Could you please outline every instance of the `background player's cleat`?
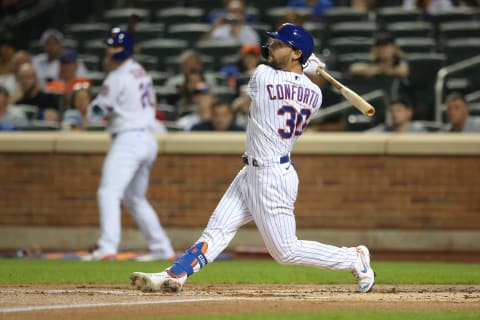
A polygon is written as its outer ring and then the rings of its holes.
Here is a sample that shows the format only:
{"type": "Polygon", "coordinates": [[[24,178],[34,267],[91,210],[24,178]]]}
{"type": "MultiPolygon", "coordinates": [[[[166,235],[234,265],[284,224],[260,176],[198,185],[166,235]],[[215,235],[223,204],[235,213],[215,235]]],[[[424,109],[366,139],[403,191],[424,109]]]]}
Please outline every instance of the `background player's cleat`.
{"type": "Polygon", "coordinates": [[[134,272],[130,277],[131,281],[131,285],[136,286],[137,289],[143,292],[156,292],[158,291],[170,293],[175,292],[180,292],[187,278],[187,275],[182,276],[177,278],[171,276],[166,270],[159,273],[152,273],[134,272]]]}
{"type": "Polygon", "coordinates": [[[358,257],[354,264],[354,268],[352,272],[359,286],[359,292],[364,293],[370,292],[372,290],[375,280],[375,274],[373,270],[370,265],[370,256],[368,248],[365,246],[361,245],[356,248],[358,255],[358,257]]]}
{"type": "Polygon", "coordinates": [[[135,258],[135,261],[143,262],[158,261],[175,261],[176,256],[167,256],[163,254],[159,253],[151,252],[152,253],[147,253],[139,256],[135,258]]]}
{"type": "Polygon", "coordinates": [[[103,251],[100,249],[96,249],[92,251],[91,252],[91,253],[85,256],[82,256],[80,259],[83,261],[93,261],[106,260],[110,260],[115,259],[116,255],[115,253],[107,253],[103,251]]]}

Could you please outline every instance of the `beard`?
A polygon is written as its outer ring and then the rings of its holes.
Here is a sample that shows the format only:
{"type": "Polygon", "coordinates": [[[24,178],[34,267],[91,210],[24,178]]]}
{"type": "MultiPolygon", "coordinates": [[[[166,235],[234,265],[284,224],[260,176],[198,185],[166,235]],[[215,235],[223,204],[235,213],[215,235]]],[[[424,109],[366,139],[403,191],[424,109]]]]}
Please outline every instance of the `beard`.
{"type": "Polygon", "coordinates": [[[267,60],[267,64],[271,67],[277,70],[282,70],[283,64],[281,63],[277,60],[272,57],[271,58],[267,60]]]}

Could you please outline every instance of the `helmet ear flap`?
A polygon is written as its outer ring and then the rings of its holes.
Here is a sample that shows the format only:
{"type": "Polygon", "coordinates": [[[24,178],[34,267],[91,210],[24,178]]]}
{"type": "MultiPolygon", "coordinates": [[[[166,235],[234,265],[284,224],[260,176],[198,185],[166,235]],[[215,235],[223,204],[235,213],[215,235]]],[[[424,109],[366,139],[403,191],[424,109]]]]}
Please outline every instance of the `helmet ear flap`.
{"type": "Polygon", "coordinates": [[[268,57],[269,51],[269,45],[266,44],[261,47],[261,56],[265,59],[269,58],[268,57]]]}

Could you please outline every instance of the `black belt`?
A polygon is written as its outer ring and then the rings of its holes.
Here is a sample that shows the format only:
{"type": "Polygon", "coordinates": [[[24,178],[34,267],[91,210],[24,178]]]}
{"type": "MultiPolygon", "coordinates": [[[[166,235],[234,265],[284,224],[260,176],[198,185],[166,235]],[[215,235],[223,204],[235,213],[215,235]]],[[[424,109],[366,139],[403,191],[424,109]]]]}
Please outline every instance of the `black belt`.
{"type": "Polygon", "coordinates": [[[122,131],[114,133],[111,135],[112,139],[116,138],[119,134],[127,132],[138,131],[146,131],[149,129],[145,128],[135,128],[133,129],[129,129],[122,131]]]}
{"type": "MultiPolygon", "coordinates": [[[[244,164],[249,165],[249,164],[253,166],[258,167],[260,166],[259,162],[255,159],[251,159],[251,163],[249,163],[249,159],[248,156],[245,155],[241,157],[244,164]]],[[[286,155],[279,158],[279,163],[282,164],[287,163],[291,160],[290,159],[288,155],[286,155]]]]}

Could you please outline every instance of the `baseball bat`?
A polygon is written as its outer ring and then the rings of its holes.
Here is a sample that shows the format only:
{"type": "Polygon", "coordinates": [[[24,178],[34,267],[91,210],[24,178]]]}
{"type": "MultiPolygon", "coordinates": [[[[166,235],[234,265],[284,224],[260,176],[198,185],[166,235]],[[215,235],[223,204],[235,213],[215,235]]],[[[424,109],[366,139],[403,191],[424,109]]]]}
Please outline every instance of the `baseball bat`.
{"type": "Polygon", "coordinates": [[[355,107],[363,113],[363,114],[372,117],[375,113],[375,108],[363,98],[331,76],[324,68],[318,67],[316,71],[318,75],[322,77],[339,90],[342,95],[355,107]]]}

